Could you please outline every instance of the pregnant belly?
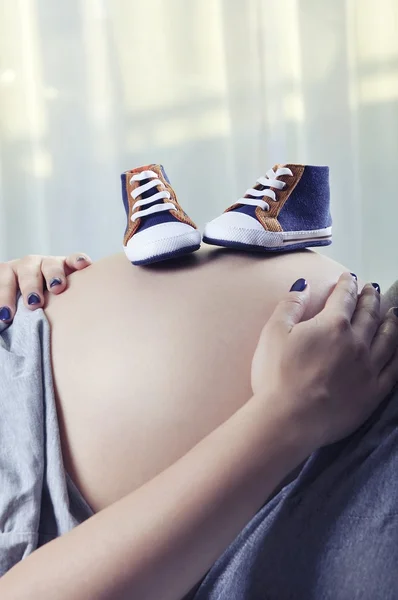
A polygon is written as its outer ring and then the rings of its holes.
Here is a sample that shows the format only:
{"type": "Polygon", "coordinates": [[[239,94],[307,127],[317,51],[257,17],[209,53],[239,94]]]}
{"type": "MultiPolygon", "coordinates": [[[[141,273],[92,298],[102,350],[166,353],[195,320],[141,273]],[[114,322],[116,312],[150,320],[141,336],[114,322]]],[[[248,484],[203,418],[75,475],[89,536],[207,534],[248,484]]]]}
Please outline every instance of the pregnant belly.
{"type": "Polygon", "coordinates": [[[99,261],[87,270],[71,275],[69,289],[64,295],[50,298],[46,312],[52,328],[52,355],[61,437],[65,467],[93,509],[98,511],[137,488],[183,455],[201,439],[229,417],[250,397],[250,369],[252,356],[261,330],[279,299],[298,277],[307,277],[314,292],[308,316],[321,308],[327,294],[343,269],[340,265],[312,252],[267,258],[221,251],[203,251],[175,266],[164,264],[148,268],[132,267],[122,254],[99,261]]]}

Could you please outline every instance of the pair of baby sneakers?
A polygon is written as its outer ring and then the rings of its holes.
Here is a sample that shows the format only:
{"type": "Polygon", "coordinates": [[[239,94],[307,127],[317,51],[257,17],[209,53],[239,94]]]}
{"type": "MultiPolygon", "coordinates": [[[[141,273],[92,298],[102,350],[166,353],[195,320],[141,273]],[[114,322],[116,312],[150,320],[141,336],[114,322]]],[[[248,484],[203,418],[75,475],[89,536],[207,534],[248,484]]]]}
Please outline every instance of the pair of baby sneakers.
{"type": "MultiPolygon", "coordinates": [[[[204,229],[203,242],[212,245],[261,252],[284,252],[309,247],[330,245],[332,236],[330,206],[329,167],[286,164],[276,166],[258,179],[254,187],[248,190],[244,196],[227,208],[225,212],[208,223],[204,229]]],[[[123,200],[127,218],[127,225],[124,238],[124,248],[127,258],[135,265],[146,265],[194,252],[200,248],[202,237],[195,224],[183,210],[162,165],[151,164],[128,171],[122,175],[122,186],[123,200]]]]}

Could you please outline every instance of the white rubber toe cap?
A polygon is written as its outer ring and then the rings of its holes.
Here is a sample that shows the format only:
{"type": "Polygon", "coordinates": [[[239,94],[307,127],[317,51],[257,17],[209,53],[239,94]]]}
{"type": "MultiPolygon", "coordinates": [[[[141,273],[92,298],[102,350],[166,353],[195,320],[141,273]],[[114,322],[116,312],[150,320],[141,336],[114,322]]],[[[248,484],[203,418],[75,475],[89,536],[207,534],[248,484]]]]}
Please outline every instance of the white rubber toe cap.
{"type": "Polygon", "coordinates": [[[236,230],[246,231],[247,232],[264,231],[264,228],[258,220],[244,213],[234,211],[230,211],[222,214],[207,224],[204,231],[204,236],[215,239],[229,239],[230,237],[235,235],[236,230]]]}
{"type": "Polygon", "coordinates": [[[267,232],[258,220],[244,213],[236,212],[231,211],[224,213],[206,225],[204,232],[204,241],[209,240],[209,243],[228,242],[235,244],[250,246],[273,247],[280,245],[283,241],[281,233],[267,232]]]}
{"type": "Polygon", "coordinates": [[[180,222],[166,222],[145,229],[134,234],[127,244],[124,248],[126,255],[131,262],[135,262],[144,261],[154,257],[165,255],[200,244],[201,240],[200,232],[188,224],[180,222]]]}
{"type": "Polygon", "coordinates": [[[208,237],[218,237],[218,235],[222,230],[226,231],[236,229],[241,229],[251,231],[264,231],[264,228],[258,220],[244,213],[233,211],[224,213],[206,225],[204,234],[208,237]],[[213,235],[215,232],[216,236],[213,235]]]}

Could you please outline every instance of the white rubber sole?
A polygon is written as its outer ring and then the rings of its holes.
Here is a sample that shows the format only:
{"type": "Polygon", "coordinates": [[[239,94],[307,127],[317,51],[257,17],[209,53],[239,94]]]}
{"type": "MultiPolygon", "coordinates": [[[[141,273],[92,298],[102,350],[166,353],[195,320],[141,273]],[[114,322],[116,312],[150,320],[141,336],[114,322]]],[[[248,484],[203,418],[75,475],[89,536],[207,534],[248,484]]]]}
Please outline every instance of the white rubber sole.
{"type": "Polygon", "coordinates": [[[197,230],[193,230],[179,235],[143,243],[138,243],[134,246],[123,246],[126,255],[130,262],[137,265],[144,264],[148,264],[162,260],[166,260],[183,254],[197,250],[201,244],[201,233],[197,230]]]}
{"type": "Polygon", "coordinates": [[[283,232],[271,232],[264,229],[251,229],[232,227],[227,227],[211,222],[206,225],[203,236],[203,240],[207,243],[216,244],[220,242],[256,247],[274,250],[292,245],[306,244],[310,242],[319,242],[323,241],[326,243],[331,240],[332,234],[332,227],[314,230],[283,232]]]}

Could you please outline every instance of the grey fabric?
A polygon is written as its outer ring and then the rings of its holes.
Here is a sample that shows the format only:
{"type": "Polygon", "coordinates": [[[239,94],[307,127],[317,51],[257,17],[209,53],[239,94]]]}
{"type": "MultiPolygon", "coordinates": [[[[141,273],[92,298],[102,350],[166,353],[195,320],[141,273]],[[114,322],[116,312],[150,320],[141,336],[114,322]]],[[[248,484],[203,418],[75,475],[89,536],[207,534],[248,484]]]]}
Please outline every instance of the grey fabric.
{"type": "Polygon", "coordinates": [[[340,442],[320,449],[310,457],[294,480],[266,503],[218,560],[203,580],[185,600],[398,600],[398,392],[394,392],[355,433],[340,442]]]}
{"type": "Polygon", "coordinates": [[[50,328],[42,309],[32,312],[25,308],[20,297],[14,323],[8,328],[0,323],[0,576],[39,547],[56,537],[62,535],[93,515],[93,511],[85,501],[64,469],[61,449],[52,378],[50,354],[50,328]]]}

